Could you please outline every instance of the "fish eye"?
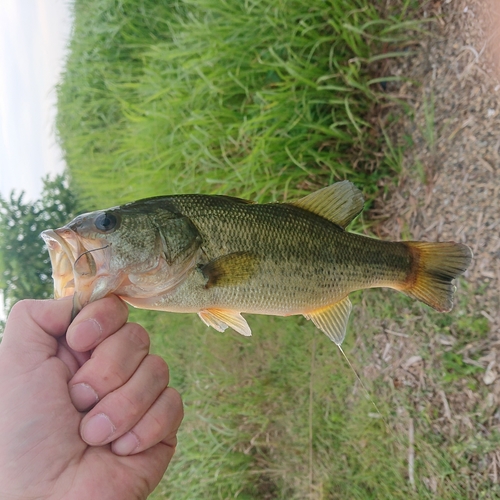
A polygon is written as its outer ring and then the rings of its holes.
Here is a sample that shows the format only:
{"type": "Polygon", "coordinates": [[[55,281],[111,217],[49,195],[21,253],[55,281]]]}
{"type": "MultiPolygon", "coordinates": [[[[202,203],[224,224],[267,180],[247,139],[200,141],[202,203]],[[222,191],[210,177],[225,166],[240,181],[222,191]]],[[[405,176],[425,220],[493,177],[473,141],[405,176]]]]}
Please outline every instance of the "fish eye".
{"type": "Polygon", "coordinates": [[[111,213],[101,213],[95,220],[95,227],[100,231],[106,232],[110,232],[117,228],[118,221],[116,216],[111,213]]]}

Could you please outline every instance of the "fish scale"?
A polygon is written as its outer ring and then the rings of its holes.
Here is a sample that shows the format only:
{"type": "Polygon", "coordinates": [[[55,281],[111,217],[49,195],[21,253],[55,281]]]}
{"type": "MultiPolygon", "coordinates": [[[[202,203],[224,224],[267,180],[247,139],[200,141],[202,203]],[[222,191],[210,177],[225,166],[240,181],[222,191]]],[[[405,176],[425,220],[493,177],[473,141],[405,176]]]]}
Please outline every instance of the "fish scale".
{"type": "Polygon", "coordinates": [[[236,299],[245,312],[262,312],[264,306],[271,313],[295,314],[301,310],[307,310],[334,302],[353,290],[405,280],[409,263],[408,253],[404,247],[348,233],[330,221],[314,216],[301,208],[282,204],[266,205],[255,205],[225,204],[219,211],[234,213],[234,220],[238,220],[238,225],[230,222],[214,210],[205,215],[199,208],[203,203],[204,197],[191,198],[175,200],[179,210],[191,219],[200,232],[209,257],[216,258],[221,246],[225,253],[244,251],[257,254],[259,261],[259,271],[244,283],[216,290],[216,297],[207,297],[207,301],[217,298],[221,307],[226,307],[236,299]],[[218,233],[226,231],[225,239],[220,243],[218,233]]]}

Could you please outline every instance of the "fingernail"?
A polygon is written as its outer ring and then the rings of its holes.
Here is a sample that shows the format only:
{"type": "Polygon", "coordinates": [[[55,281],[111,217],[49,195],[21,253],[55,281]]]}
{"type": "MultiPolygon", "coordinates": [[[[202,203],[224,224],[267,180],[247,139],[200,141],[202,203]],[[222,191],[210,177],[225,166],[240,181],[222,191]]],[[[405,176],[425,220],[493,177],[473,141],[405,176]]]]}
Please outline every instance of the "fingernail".
{"type": "Polygon", "coordinates": [[[81,433],[83,440],[92,445],[98,445],[103,444],[108,441],[112,434],[116,431],[116,427],[112,423],[108,416],[102,413],[90,418],[82,428],[81,433]]]}
{"type": "Polygon", "coordinates": [[[81,412],[89,409],[99,401],[99,396],[91,386],[85,383],[80,383],[74,385],[70,390],[70,396],[74,406],[77,410],[81,412]]]}
{"type": "Polygon", "coordinates": [[[138,448],[139,444],[140,444],[139,440],[134,432],[130,431],[117,440],[112,444],[112,450],[115,454],[120,455],[128,455],[138,448]]]}
{"type": "Polygon", "coordinates": [[[71,335],[73,339],[77,339],[77,346],[74,346],[79,350],[84,351],[88,350],[94,346],[98,341],[101,337],[102,333],[102,328],[98,321],[93,318],[91,318],[77,325],[71,335]]]}

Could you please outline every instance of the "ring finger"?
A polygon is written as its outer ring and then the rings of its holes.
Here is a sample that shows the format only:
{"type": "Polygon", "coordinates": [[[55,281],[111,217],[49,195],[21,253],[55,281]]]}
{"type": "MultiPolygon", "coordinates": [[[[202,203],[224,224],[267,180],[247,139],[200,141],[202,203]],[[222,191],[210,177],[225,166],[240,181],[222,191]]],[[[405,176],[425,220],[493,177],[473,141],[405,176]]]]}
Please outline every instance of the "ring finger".
{"type": "Polygon", "coordinates": [[[103,445],[117,439],[134,427],[150,408],[160,395],[167,387],[169,379],[168,368],[162,358],[154,355],[148,355],[142,362],[128,382],[103,398],[82,420],[80,430],[81,436],[89,445],[103,445]]]}

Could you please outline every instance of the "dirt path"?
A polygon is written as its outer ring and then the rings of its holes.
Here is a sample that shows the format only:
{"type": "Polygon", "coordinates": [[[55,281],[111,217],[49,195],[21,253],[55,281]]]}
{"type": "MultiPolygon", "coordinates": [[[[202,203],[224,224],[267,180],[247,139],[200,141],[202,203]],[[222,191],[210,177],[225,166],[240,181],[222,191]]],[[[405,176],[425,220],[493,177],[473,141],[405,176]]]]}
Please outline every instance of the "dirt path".
{"type": "Polygon", "coordinates": [[[500,72],[496,72],[492,60],[496,56],[500,62],[500,16],[494,17],[491,10],[484,10],[485,0],[442,0],[433,2],[434,9],[428,15],[439,16],[431,38],[423,42],[419,57],[410,60],[399,70],[422,85],[404,84],[398,93],[415,107],[415,121],[408,120],[398,139],[411,138],[415,145],[406,154],[403,178],[398,188],[383,205],[377,208],[376,215],[385,219],[379,230],[381,235],[393,238],[410,233],[411,238],[442,241],[451,240],[467,243],[473,250],[475,258],[466,278],[473,288],[481,291],[478,299],[485,316],[490,322],[492,338],[500,334],[500,72]]]}

